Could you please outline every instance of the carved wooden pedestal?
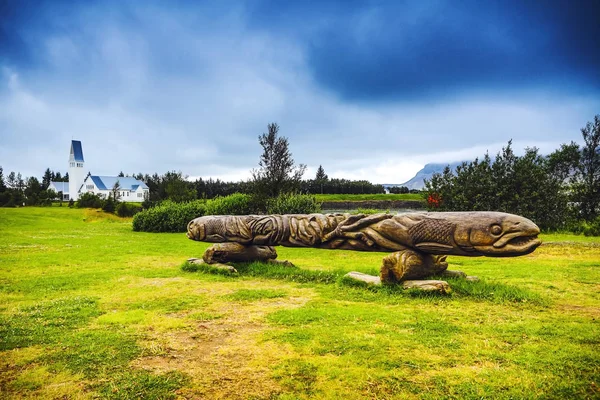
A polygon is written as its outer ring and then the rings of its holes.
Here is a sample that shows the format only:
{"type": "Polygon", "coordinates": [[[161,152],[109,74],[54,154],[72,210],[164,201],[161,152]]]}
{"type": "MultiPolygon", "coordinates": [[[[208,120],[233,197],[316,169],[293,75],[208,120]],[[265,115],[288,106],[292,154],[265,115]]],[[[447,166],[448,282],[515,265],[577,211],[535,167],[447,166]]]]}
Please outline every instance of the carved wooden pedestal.
{"type": "Polygon", "coordinates": [[[234,262],[246,262],[259,261],[266,262],[277,258],[276,250],[270,246],[245,246],[241,244],[233,242],[227,242],[225,243],[218,243],[211,246],[207,249],[203,255],[203,259],[207,264],[234,262]]]}

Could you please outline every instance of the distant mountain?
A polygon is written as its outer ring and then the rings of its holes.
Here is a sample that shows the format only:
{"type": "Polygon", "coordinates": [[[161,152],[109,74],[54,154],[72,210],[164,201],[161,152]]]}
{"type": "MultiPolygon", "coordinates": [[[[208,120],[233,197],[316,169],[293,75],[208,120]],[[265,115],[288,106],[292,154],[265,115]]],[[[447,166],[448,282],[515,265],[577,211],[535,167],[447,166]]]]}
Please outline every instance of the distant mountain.
{"type": "Polygon", "coordinates": [[[449,165],[452,170],[455,170],[457,166],[461,165],[463,162],[455,162],[453,163],[434,163],[426,164],[413,178],[408,181],[396,186],[405,186],[412,190],[413,189],[422,190],[424,187],[424,179],[431,179],[434,173],[442,173],[446,166],[449,165]]]}

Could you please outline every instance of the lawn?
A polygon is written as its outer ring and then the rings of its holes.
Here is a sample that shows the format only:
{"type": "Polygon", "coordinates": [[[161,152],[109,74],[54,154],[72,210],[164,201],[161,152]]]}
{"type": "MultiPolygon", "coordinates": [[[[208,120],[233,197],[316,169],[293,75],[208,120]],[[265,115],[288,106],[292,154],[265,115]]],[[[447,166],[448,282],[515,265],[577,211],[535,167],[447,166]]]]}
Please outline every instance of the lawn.
{"type": "Polygon", "coordinates": [[[423,195],[419,193],[409,193],[405,194],[316,194],[315,197],[320,202],[340,202],[363,201],[389,201],[424,200],[423,195]]]}
{"type": "Polygon", "coordinates": [[[599,398],[600,394],[600,239],[569,235],[542,235],[543,245],[530,256],[506,259],[449,257],[450,266],[481,278],[480,282],[449,281],[454,291],[450,296],[425,296],[393,289],[371,289],[344,285],[339,278],[349,270],[376,273],[382,254],[374,253],[278,248],[279,258],[294,262],[296,269],[269,268],[261,264],[239,265],[239,275],[227,276],[182,268],[187,257],[200,256],[208,244],[189,241],[184,234],[156,234],[132,232],[130,219],[122,219],[96,211],[56,207],[0,209],[0,398],[108,398],[131,399],[199,398],[282,399],[330,398],[335,399],[383,398],[422,399],[453,398],[599,398]]]}

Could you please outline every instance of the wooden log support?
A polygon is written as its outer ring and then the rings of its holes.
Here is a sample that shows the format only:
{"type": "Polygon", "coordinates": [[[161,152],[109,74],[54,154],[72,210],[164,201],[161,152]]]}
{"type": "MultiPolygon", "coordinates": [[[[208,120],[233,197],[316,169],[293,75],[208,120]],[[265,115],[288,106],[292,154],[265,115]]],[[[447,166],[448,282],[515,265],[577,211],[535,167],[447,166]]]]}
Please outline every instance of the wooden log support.
{"type": "Polygon", "coordinates": [[[277,256],[276,250],[270,246],[260,246],[256,245],[248,246],[233,242],[228,242],[224,243],[218,243],[211,246],[207,249],[203,255],[203,260],[209,264],[233,262],[247,262],[258,261],[267,262],[270,260],[274,260],[277,256]]]}
{"type": "Polygon", "coordinates": [[[216,263],[210,264],[206,263],[203,259],[193,258],[186,260],[190,263],[198,265],[206,264],[210,266],[212,268],[228,272],[228,273],[235,274],[238,272],[233,266],[220,263],[216,263]]]}
{"type": "Polygon", "coordinates": [[[359,272],[354,271],[346,274],[345,277],[359,282],[363,282],[368,284],[371,285],[380,286],[382,283],[380,278],[379,277],[366,274],[359,272]]]}
{"type": "Polygon", "coordinates": [[[414,289],[422,291],[431,292],[438,292],[442,294],[447,294],[451,292],[451,288],[447,282],[439,280],[410,280],[402,282],[403,289],[414,289]]]}
{"type": "Polygon", "coordinates": [[[380,277],[382,282],[390,284],[412,279],[421,279],[430,276],[442,273],[447,267],[446,256],[438,256],[422,253],[418,251],[408,249],[394,252],[383,258],[383,263],[380,272],[380,277]]]}

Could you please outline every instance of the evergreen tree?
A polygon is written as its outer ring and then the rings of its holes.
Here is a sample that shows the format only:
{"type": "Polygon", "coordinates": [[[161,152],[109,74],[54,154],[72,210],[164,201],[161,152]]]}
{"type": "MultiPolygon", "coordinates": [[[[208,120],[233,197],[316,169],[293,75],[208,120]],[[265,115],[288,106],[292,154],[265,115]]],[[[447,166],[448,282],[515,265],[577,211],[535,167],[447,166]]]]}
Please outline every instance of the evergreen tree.
{"type": "Polygon", "coordinates": [[[0,165],[0,193],[1,193],[5,192],[7,188],[5,182],[3,174],[3,169],[0,165]]]}
{"type": "Polygon", "coordinates": [[[108,199],[105,200],[102,205],[102,210],[109,213],[113,213],[115,212],[116,204],[115,200],[113,200],[112,196],[109,196],[108,199]]]}
{"type": "Polygon", "coordinates": [[[328,180],[328,177],[325,172],[322,166],[323,165],[319,165],[319,169],[318,167],[316,174],[315,179],[317,182],[323,182],[328,180]]]}
{"type": "Polygon", "coordinates": [[[593,221],[600,213],[600,115],[596,115],[593,122],[589,122],[581,130],[585,145],[582,149],[580,162],[578,168],[580,179],[575,186],[576,199],[580,206],[581,217],[587,221],[593,221]]]}
{"type": "Polygon", "coordinates": [[[4,180],[3,171],[2,167],[0,165],[0,207],[1,207],[5,206],[8,202],[10,198],[10,194],[8,193],[6,185],[4,180]]]}
{"type": "Polygon", "coordinates": [[[289,148],[288,138],[282,137],[278,137],[279,127],[275,122],[268,125],[268,133],[264,133],[259,136],[259,142],[263,149],[259,162],[259,169],[252,171],[254,185],[256,192],[260,195],[268,197],[275,197],[284,192],[290,192],[299,189],[302,176],[307,166],[300,164],[296,167],[289,148]]]}
{"type": "Polygon", "coordinates": [[[6,182],[6,186],[11,189],[13,189],[17,188],[17,180],[16,173],[13,171],[11,171],[7,177],[6,182]]]}
{"type": "Polygon", "coordinates": [[[48,167],[44,173],[42,180],[42,187],[44,190],[48,188],[52,179],[52,173],[50,169],[48,167]]]}
{"type": "Polygon", "coordinates": [[[26,186],[25,182],[20,172],[16,175],[17,189],[19,190],[22,194],[26,186]]]}
{"type": "Polygon", "coordinates": [[[323,194],[323,188],[324,184],[328,181],[328,176],[326,175],[322,165],[319,165],[319,167],[317,170],[315,178],[315,183],[320,189],[320,193],[323,194]]]}
{"type": "Polygon", "coordinates": [[[26,186],[24,190],[24,193],[27,205],[37,205],[40,200],[40,193],[43,189],[39,181],[36,177],[31,177],[27,179],[26,186]]]}

